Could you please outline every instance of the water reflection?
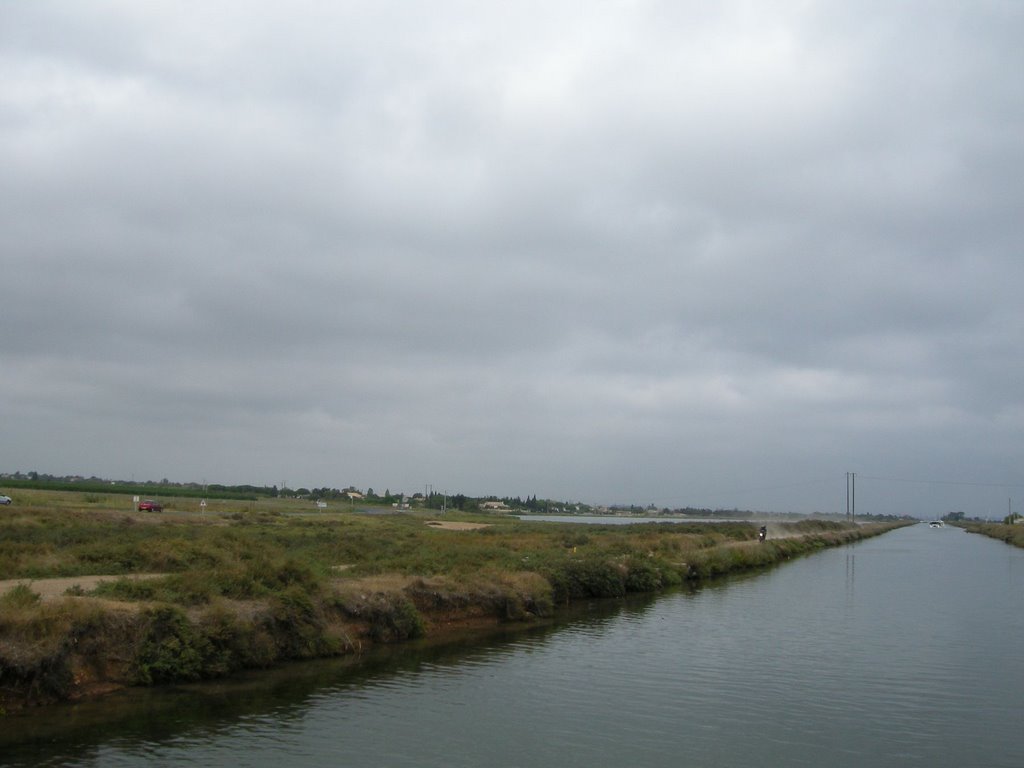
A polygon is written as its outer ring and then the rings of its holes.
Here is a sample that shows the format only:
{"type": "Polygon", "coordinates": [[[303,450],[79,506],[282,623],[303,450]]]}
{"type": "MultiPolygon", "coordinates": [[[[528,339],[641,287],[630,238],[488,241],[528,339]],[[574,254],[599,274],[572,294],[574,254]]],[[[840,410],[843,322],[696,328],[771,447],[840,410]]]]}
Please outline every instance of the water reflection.
{"type": "Polygon", "coordinates": [[[282,737],[326,700],[346,696],[358,701],[378,690],[407,688],[423,672],[444,673],[496,662],[513,653],[538,651],[560,633],[572,632],[584,643],[587,637],[599,636],[613,620],[633,621],[651,609],[657,598],[645,594],[616,601],[584,602],[549,622],[534,626],[510,625],[442,641],[427,640],[376,648],[359,656],[291,663],[275,669],[245,672],[231,679],[150,689],[144,688],[122,690],[98,700],[46,707],[7,715],[0,730],[0,766],[88,765],[109,762],[111,744],[122,754],[141,757],[157,748],[211,742],[230,733],[263,731],[272,726],[282,737]]]}
{"type": "MultiPolygon", "coordinates": [[[[1024,665],[1017,643],[1024,629],[1023,553],[991,540],[920,527],[805,558],[694,592],[624,603],[610,612],[595,604],[571,622],[444,646],[421,644],[369,654],[357,663],[346,660],[301,664],[227,683],[128,693],[98,706],[59,708],[46,713],[51,725],[27,748],[12,737],[4,758],[26,765],[152,765],[221,763],[279,768],[281,764],[469,767],[608,765],[678,766],[904,766],[1024,766],[1024,746],[1014,737],[1024,709],[1019,691],[1024,665]],[[112,722],[78,715],[110,709],[114,701],[122,710],[112,722]]],[[[30,724],[35,718],[13,718],[1,724],[30,724]]]]}
{"type": "Polygon", "coordinates": [[[852,605],[855,597],[855,554],[848,548],[846,554],[846,581],[845,581],[847,605],[852,605]]]}

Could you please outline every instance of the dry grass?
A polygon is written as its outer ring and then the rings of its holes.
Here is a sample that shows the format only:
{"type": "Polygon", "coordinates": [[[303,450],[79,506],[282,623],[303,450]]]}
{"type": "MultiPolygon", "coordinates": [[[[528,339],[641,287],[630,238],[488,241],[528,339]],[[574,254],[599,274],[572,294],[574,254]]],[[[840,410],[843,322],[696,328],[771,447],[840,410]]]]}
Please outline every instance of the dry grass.
{"type": "Polygon", "coordinates": [[[291,500],[211,503],[205,515],[188,511],[190,500],[175,499],[165,514],[126,512],[119,496],[81,498],[81,494],[20,491],[14,507],[0,513],[0,605],[0,695],[23,702],[68,696],[80,680],[148,683],[224,675],[242,667],[263,666],[284,660],[352,651],[370,642],[395,642],[466,621],[523,621],[551,615],[555,606],[578,599],[652,591],[737,570],[761,567],[821,547],[878,533],[885,529],[818,523],[786,525],[787,537],[757,545],[755,524],[698,524],[584,525],[540,523],[488,516],[451,516],[439,522],[423,514],[362,515],[340,510],[318,512],[291,500]],[[122,612],[96,596],[135,606],[122,612]],[[61,596],[76,585],[76,599],[61,596]]]}

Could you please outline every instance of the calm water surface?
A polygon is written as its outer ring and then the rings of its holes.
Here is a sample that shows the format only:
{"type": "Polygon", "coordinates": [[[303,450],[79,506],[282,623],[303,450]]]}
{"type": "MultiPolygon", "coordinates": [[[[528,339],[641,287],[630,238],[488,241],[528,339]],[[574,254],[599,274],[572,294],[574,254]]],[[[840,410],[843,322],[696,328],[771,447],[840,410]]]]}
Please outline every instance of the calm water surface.
{"type": "Polygon", "coordinates": [[[365,662],[316,662],[230,684],[128,694],[101,702],[0,719],[0,764],[82,766],[231,765],[248,766],[810,766],[1024,766],[1024,652],[1024,551],[952,528],[934,530],[920,524],[845,548],[829,550],[754,576],[590,614],[558,628],[498,637],[468,648],[418,648],[374,656],[365,662]]]}

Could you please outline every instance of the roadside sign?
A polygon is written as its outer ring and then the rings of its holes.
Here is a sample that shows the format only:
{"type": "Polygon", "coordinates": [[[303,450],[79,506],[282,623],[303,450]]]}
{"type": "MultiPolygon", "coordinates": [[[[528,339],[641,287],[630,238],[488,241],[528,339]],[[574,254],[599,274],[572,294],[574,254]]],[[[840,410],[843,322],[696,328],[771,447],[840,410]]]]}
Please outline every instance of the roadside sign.
{"type": "Polygon", "coordinates": [[[138,495],[134,495],[136,496],[133,496],[133,502],[137,504],[140,500],[140,498],[138,495]]]}

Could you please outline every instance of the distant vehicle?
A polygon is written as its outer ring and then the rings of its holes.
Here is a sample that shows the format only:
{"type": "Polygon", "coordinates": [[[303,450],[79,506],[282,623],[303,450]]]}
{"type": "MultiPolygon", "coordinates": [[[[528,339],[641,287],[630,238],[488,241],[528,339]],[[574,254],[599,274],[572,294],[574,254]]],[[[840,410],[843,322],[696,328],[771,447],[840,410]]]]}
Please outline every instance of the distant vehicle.
{"type": "Polygon", "coordinates": [[[942,521],[930,521],[928,525],[932,528],[943,528],[944,526],[944,522],[942,521]]]}
{"type": "Polygon", "coordinates": [[[4,495],[0,495],[0,505],[9,505],[13,503],[11,497],[4,495]]]}
{"type": "Polygon", "coordinates": [[[147,511],[158,512],[162,511],[162,505],[156,501],[150,500],[145,500],[138,503],[138,511],[147,511]]]}

